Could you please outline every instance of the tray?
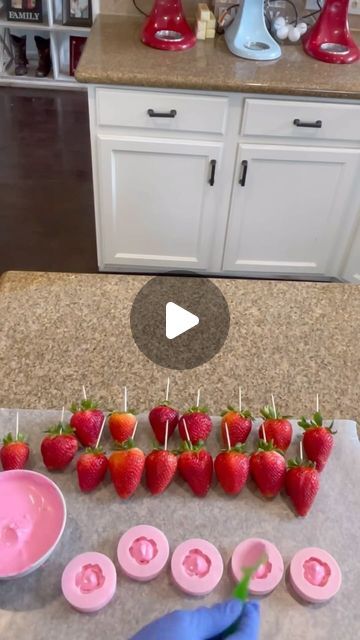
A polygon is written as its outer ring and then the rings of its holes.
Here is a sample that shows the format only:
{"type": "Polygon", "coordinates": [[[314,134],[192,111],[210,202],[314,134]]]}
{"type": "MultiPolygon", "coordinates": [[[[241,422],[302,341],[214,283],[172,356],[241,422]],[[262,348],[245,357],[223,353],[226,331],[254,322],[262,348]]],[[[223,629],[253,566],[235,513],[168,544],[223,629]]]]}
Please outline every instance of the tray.
{"type": "MultiPolygon", "coordinates": [[[[278,546],[287,567],[293,554],[301,547],[313,545],[323,547],[337,559],[343,574],[343,588],[332,601],[324,605],[307,605],[299,601],[288,588],[286,576],[274,592],[262,600],[261,640],[303,640],[305,632],[318,640],[355,640],[360,628],[360,608],[358,604],[360,577],[360,504],[358,491],[360,486],[360,445],[355,422],[337,420],[334,452],[321,477],[321,488],[313,509],[306,519],[296,518],[286,499],[281,496],[269,502],[259,497],[250,483],[237,498],[227,497],[216,484],[205,499],[195,498],[179,479],[162,496],[152,497],[142,485],[130,501],[121,501],[115,493],[109,479],[91,495],[80,494],[74,464],[64,473],[47,473],[38,450],[45,428],[59,421],[60,411],[19,411],[21,431],[27,433],[34,452],[29,467],[46,474],[54,480],[64,493],[68,509],[68,520],[64,535],[53,556],[35,573],[18,581],[0,583],[0,637],[4,640],[64,640],[106,636],[126,640],[142,626],[157,617],[176,608],[191,608],[217,602],[230,596],[233,586],[228,570],[229,559],[236,544],[248,536],[266,537],[278,546]],[[216,545],[223,557],[226,569],[222,580],[213,593],[202,599],[188,597],[176,589],[168,569],[154,581],[144,584],[134,582],[122,575],[116,560],[116,548],[119,537],[129,527],[140,523],[152,524],[163,530],[168,537],[171,549],[188,537],[204,537],[216,545]],[[94,615],[81,614],[72,609],[61,596],[60,583],[63,568],[73,556],[87,550],[101,551],[113,559],[118,569],[118,588],[113,601],[102,611],[94,615]]],[[[138,444],[148,451],[152,444],[152,432],[143,414],[139,419],[138,444]]],[[[1,409],[0,414],[0,437],[14,427],[16,410],[1,409]]],[[[219,421],[217,417],[208,445],[214,455],[219,449],[217,438],[219,421]]],[[[295,435],[288,457],[296,454],[299,429],[293,422],[295,435]]],[[[256,423],[249,439],[251,445],[256,439],[256,423]]],[[[173,437],[172,447],[178,442],[173,437]]]]}

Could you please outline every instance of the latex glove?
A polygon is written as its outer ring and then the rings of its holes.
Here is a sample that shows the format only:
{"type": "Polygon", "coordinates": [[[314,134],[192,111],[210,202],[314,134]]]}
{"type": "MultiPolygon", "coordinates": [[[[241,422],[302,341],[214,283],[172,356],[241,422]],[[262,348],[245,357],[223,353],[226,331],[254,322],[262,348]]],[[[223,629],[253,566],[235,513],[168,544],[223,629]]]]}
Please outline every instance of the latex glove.
{"type": "Polygon", "coordinates": [[[244,603],[238,600],[233,599],[209,608],[203,607],[193,610],[180,610],[170,613],[146,626],[135,635],[131,640],[221,640],[225,631],[236,622],[235,630],[231,635],[227,636],[228,640],[258,640],[260,621],[259,604],[255,601],[244,603]]]}

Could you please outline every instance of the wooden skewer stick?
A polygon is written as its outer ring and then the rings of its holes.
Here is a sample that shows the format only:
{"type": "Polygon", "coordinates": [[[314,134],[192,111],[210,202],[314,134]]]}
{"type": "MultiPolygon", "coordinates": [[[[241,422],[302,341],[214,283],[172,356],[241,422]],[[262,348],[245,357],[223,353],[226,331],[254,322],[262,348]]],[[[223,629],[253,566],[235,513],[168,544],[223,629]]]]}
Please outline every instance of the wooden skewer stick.
{"type": "Polygon", "coordinates": [[[225,422],[225,428],[227,441],[228,447],[229,452],[231,448],[231,446],[229,432],[227,422],[225,422]]]}
{"type": "Polygon", "coordinates": [[[87,400],[87,396],[86,392],[85,385],[82,385],[83,400],[84,398],[85,402],[87,400]]]}
{"type": "Polygon", "coordinates": [[[138,424],[138,419],[135,424],[131,438],[133,440],[134,440],[138,424]]]}
{"type": "Polygon", "coordinates": [[[126,414],[127,410],[127,404],[128,400],[127,393],[127,386],[124,386],[124,411],[126,414]]]}
{"type": "Polygon", "coordinates": [[[102,423],[98,438],[96,442],[95,448],[96,450],[99,446],[100,441],[102,436],[106,421],[107,417],[106,415],[105,415],[102,423]]]}
{"type": "Polygon", "coordinates": [[[275,418],[277,417],[276,408],[274,397],[274,396],[275,395],[271,394],[272,401],[272,405],[274,413],[275,418]]]}
{"type": "Polygon", "coordinates": [[[197,394],[196,408],[197,407],[201,406],[200,405],[200,396],[201,388],[199,388],[197,394]]]}
{"type": "Polygon", "coordinates": [[[168,434],[169,424],[169,420],[166,420],[165,435],[165,439],[164,448],[165,452],[167,450],[168,440],[168,434]]]}
{"type": "Polygon", "coordinates": [[[17,410],[16,415],[16,423],[15,438],[16,442],[18,440],[19,430],[19,413],[17,410]]]}
{"type": "Polygon", "coordinates": [[[300,460],[302,463],[303,459],[303,442],[301,438],[300,443],[300,460]]]}
{"type": "Polygon", "coordinates": [[[61,415],[61,419],[60,421],[63,426],[64,418],[65,406],[63,406],[62,409],[61,415]]]}
{"type": "Polygon", "coordinates": [[[240,386],[239,387],[239,411],[241,414],[242,406],[242,390],[240,386]]]}
{"type": "Polygon", "coordinates": [[[319,410],[319,395],[317,392],[316,397],[316,411],[318,414],[319,410]]]}
{"type": "Polygon", "coordinates": [[[170,379],[168,376],[167,381],[166,390],[165,401],[168,402],[169,396],[170,379]]]}
{"type": "Polygon", "coordinates": [[[184,417],[183,419],[183,423],[186,436],[188,442],[191,448],[192,448],[192,444],[190,438],[186,423],[184,417]]]}
{"type": "Polygon", "coordinates": [[[263,422],[262,427],[263,439],[265,443],[267,443],[266,432],[265,427],[263,422]]]}

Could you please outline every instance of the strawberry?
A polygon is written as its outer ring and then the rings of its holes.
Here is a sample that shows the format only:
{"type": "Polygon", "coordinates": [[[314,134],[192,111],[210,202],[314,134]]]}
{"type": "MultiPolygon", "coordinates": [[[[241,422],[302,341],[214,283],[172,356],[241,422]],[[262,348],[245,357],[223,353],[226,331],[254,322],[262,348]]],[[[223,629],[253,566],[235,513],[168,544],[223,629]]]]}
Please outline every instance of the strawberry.
{"type": "Polygon", "coordinates": [[[292,426],[288,419],[289,416],[282,416],[271,406],[266,405],[260,412],[264,419],[263,423],[259,428],[259,438],[264,440],[264,430],[265,428],[266,439],[268,442],[272,440],[275,448],[279,449],[282,451],[286,451],[290,445],[292,437],[292,426]]]}
{"type": "Polygon", "coordinates": [[[124,412],[114,411],[109,415],[108,422],[109,429],[112,437],[116,442],[122,443],[131,438],[136,424],[136,417],[132,411],[128,411],[124,412]]]}
{"type": "Polygon", "coordinates": [[[178,425],[180,436],[183,441],[188,440],[184,426],[184,420],[186,425],[191,443],[196,445],[200,441],[204,442],[208,437],[212,428],[212,422],[210,417],[207,413],[207,408],[195,406],[189,409],[179,420],[179,425],[178,425]]]}
{"type": "Polygon", "coordinates": [[[306,516],[312,506],[318,492],[320,486],[319,475],[315,468],[315,463],[295,460],[288,461],[288,469],[285,478],[285,489],[293,504],[298,515],[302,516],[306,516]]]}
{"type": "Polygon", "coordinates": [[[41,447],[41,452],[44,463],[48,470],[63,470],[73,459],[78,449],[78,442],[74,434],[74,431],[70,425],[64,425],[60,422],[58,425],[50,429],[45,433],[49,434],[42,440],[41,447]]]}
{"type": "Polygon", "coordinates": [[[82,492],[89,492],[95,489],[103,480],[106,474],[108,464],[108,460],[101,447],[96,448],[87,448],[84,453],[79,456],[77,463],[77,470],[79,486],[82,492]]]}
{"type": "Polygon", "coordinates": [[[88,398],[81,401],[80,406],[75,403],[72,404],[71,409],[73,414],[70,421],[70,425],[75,431],[77,437],[81,444],[86,447],[92,447],[96,444],[100,431],[104,417],[103,412],[97,408],[97,404],[88,398]]]}
{"type": "Polygon", "coordinates": [[[9,433],[3,440],[3,445],[0,451],[0,457],[3,468],[5,470],[23,469],[24,468],[29,457],[30,450],[28,445],[25,440],[25,438],[22,434],[18,434],[17,438],[14,439],[11,433],[9,433]]]}
{"type": "Polygon", "coordinates": [[[203,444],[200,440],[196,446],[190,445],[186,442],[183,443],[183,450],[178,459],[178,467],[180,475],[187,483],[195,495],[203,497],[207,494],[211,484],[213,472],[213,460],[210,454],[203,448],[203,444]]]}
{"type": "Polygon", "coordinates": [[[165,444],[165,435],[166,423],[168,420],[168,438],[170,438],[174,431],[178,423],[179,417],[179,413],[174,409],[170,407],[165,400],[163,403],[153,408],[149,413],[149,421],[158,442],[161,444],[165,444]]]}
{"type": "Polygon", "coordinates": [[[272,442],[266,443],[261,440],[257,451],[252,454],[250,458],[250,472],[252,477],[263,496],[267,498],[271,498],[277,495],[283,487],[286,471],[286,463],[281,451],[275,449],[272,442]]]}
{"type": "Polygon", "coordinates": [[[333,422],[327,427],[323,426],[323,419],[320,413],[317,411],[309,422],[303,416],[297,424],[305,430],[303,441],[303,445],[307,456],[312,462],[316,463],[316,467],[317,471],[321,472],[325,466],[330,456],[333,446],[334,441],[333,436],[337,432],[332,430],[333,422]]]}
{"type": "Polygon", "coordinates": [[[145,455],[140,449],[136,447],[133,440],[129,439],[124,444],[120,445],[118,450],[113,452],[109,459],[109,468],[112,481],[119,496],[125,499],[129,498],[136,490],[140,483],[145,463],[145,455]]]}
{"type": "Polygon", "coordinates": [[[146,456],[145,464],[146,482],[149,491],[154,495],[156,495],[164,492],[171,482],[176,472],[177,466],[177,456],[173,453],[167,450],[159,449],[155,449],[146,456]]]}
{"type": "Polygon", "coordinates": [[[237,495],[242,490],[247,480],[249,472],[249,458],[244,452],[244,450],[241,444],[237,444],[234,448],[222,451],[218,454],[214,462],[215,472],[218,480],[225,492],[231,495],[237,495]]]}
{"type": "Polygon", "coordinates": [[[225,424],[228,428],[231,448],[232,447],[239,443],[245,443],[251,431],[253,418],[250,411],[246,410],[242,411],[236,411],[233,407],[229,406],[221,414],[222,418],[221,423],[221,435],[224,446],[228,446],[225,424]]]}

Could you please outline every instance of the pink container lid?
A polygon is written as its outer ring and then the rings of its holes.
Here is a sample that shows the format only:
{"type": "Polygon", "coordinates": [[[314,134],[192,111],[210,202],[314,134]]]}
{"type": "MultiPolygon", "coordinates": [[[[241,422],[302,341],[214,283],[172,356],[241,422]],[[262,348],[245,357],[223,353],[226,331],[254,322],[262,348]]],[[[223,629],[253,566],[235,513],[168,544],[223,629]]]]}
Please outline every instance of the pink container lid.
{"type": "Polygon", "coordinates": [[[60,490],[54,482],[42,474],[28,470],[8,470],[0,473],[0,580],[22,577],[40,567],[53,552],[63,533],[66,521],[66,507],[64,498],[60,490]]]}
{"type": "Polygon", "coordinates": [[[238,583],[243,577],[242,567],[252,566],[258,559],[261,552],[265,551],[269,559],[266,564],[261,565],[251,580],[249,586],[249,593],[259,596],[266,595],[275,589],[281,580],[284,572],[284,565],[282,557],[275,545],[265,539],[257,538],[249,538],[239,544],[235,549],[232,555],[231,562],[231,567],[234,578],[238,583]]]}
{"type": "Polygon", "coordinates": [[[214,545],[203,539],[196,538],[187,540],[176,547],[171,560],[171,567],[172,575],[174,580],[181,590],[191,595],[200,596],[208,594],[215,588],[221,579],[223,572],[223,561],[221,555],[214,545]]]}
{"type": "Polygon", "coordinates": [[[61,584],[64,597],[73,607],[82,612],[88,613],[98,611],[107,605],[111,600],[115,594],[117,581],[116,569],[112,561],[106,555],[96,552],[87,552],[77,556],[70,561],[64,570],[61,584]]]}
{"type": "Polygon", "coordinates": [[[135,580],[142,581],[149,581],[157,577],[164,568],[169,558],[169,544],[167,539],[163,532],[157,528],[149,525],[138,525],[126,531],[119,540],[117,551],[117,555],[120,566],[124,573],[129,577],[135,580]]]}
{"type": "Polygon", "coordinates": [[[340,567],[334,558],[327,552],[321,548],[309,547],[300,550],[294,556],[291,561],[290,568],[290,577],[291,583],[296,593],[305,600],[312,603],[320,603],[325,602],[332,598],[339,590],[341,586],[342,578],[340,567]]]}

